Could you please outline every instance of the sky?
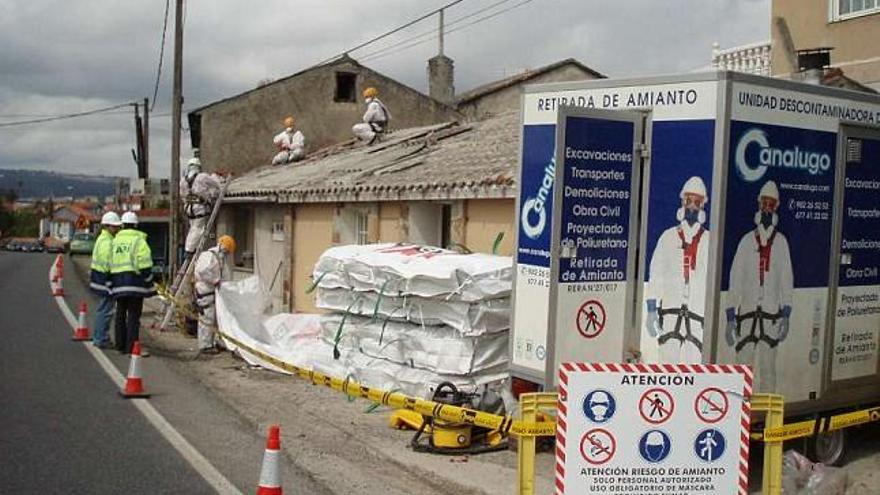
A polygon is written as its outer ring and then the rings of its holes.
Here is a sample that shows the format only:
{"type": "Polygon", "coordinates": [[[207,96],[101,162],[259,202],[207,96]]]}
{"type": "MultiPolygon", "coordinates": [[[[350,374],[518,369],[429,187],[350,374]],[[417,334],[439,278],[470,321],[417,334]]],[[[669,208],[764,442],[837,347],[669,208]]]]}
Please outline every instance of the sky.
{"type": "MultiPolygon", "coordinates": [[[[113,106],[152,97],[157,74],[166,0],[111,1],[107,0],[0,0],[0,169],[23,168],[98,175],[133,176],[137,171],[130,151],[134,146],[133,108],[125,107],[108,113],[32,125],[2,126],[8,123],[113,106]]],[[[769,39],[770,0],[463,0],[446,10],[447,29],[445,53],[455,61],[455,85],[458,93],[520,71],[571,57],[610,77],[636,76],[698,71],[709,67],[713,42],[725,48],[769,39]],[[483,11],[462,21],[454,21],[479,11],[483,11]]],[[[260,81],[280,78],[311,66],[451,2],[443,0],[186,0],[184,20],[184,111],[257,87],[260,81]]],[[[349,54],[366,65],[420,90],[426,91],[426,61],[438,51],[435,35],[406,40],[438,29],[434,16],[381,41],[349,54]]],[[[158,97],[151,117],[151,176],[168,176],[170,169],[171,97],[174,4],[172,0],[158,97]]],[[[183,163],[190,156],[186,128],[183,133],[183,163]]]]}

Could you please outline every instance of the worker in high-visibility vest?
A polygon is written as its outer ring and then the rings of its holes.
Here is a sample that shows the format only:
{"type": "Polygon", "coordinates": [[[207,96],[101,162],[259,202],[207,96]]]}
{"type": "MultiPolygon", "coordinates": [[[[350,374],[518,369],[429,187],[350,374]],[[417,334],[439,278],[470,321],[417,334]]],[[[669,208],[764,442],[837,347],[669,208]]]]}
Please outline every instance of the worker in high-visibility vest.
{"type": "Polygon", "coordinates": [[[215,354],[219,351],[215,346],[215,337],[217,324],[216,311],[216,292],[219,288],[221,283],[232,279],[231,272],[232,260],[228,258],[236,251],[236,242],[230,235],[224,235],[219,238],[216,246],[202,252],[196,260],[194,271],[194,288],[196,304],[199,312],[198,327],[198,338],[199,354],[215,354]]]}
{"type": "Polygon", "coordinates": [[[95,315],[93,339],[93,345],[101,349],[112,348],[112,343],[108,332],[110,322],[114,308],[114,298],[112,297],[110,281],[112,257],[112,244],[114,236],[122,226],[122,221],[117,213],[111,211],[104,214],[101,220],[102,230],[94,245],[91,259],[90,280],[90,288],[100,299],[95,315]]]}
{"type": "Polygon", "coordinates": [[[134,342],[139,340],[140,319],[144,298],[154,296],[156,292],[153,280],[151,251],[147,241],[147,235],[137,229],[138,219],[134,212],[127,212],[122,215],[123,228],[115,236],[112,243],[111,272],[112,295],[116,301],[117,312],[115,330],[115,344],[118,351],[125,354],[130,353],[134,342]]]}

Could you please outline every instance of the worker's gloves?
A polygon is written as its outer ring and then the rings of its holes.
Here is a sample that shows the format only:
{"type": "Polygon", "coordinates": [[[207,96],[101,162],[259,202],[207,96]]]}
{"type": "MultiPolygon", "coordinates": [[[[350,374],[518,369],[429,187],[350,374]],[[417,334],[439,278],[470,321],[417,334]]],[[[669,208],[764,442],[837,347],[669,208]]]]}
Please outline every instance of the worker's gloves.
{"type": "Polygon", "coordinates": [[[727,344],[731,347],[735,346],[736,342],[736,323],[735,308],[726,308],[726,330],[725,335],[727,344]]]}
{"type": "Polygon", "coordinates": [[[790,323],[791,306],[786,305],[781,308],[781,317],[778,324],[778,342],[784,341],[789,331],[790,323]]]}
{"type": "Polygon", "coordinates": [[[656,338],[660,334],[661,328],[659,315],[657,305],[655,299],[649,299],[646,301],[647,309],[647,315],[645,323],[645,329],[652,338],[656,338]]]}

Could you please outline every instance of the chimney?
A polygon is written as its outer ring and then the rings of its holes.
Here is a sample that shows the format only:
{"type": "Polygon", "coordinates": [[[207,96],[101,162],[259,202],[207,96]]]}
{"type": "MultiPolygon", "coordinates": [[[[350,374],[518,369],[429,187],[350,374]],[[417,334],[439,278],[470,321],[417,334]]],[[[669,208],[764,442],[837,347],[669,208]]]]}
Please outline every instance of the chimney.
{"type": "Polygon", "coordinates": [[[797,50],[797,58],[799,70],[803,75],[805,83],[820,85],[826,68],[830,65],[830,51],[834,48],[825,47],[820,48],[797,50]]]}
{"type": "Polygon", "coordinates": [[[439,51],[438,55],[428,60],[428,78],[429,96],[443,103],[449,104],[453,104],[455,99],[454,80],[454,67],[453,60],[444,54],[444,12],[442,8],[439,12],[439,51]]]}

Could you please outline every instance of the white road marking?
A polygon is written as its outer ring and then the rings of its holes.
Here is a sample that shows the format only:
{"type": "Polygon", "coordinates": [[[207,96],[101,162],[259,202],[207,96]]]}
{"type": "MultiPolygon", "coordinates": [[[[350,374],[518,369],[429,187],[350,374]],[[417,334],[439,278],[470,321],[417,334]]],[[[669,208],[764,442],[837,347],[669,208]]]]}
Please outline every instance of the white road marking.
{"type": "MultiPolygon", "coordinates": [[[[208,483],[220,494],[229,495],[242,495],[242,493],[200,453],[146,400],[138,399],[129,400],[156,429],[208,483]]],[[[86,341],[83,345],[114,383],[120,388],[124,385],[125,378],[103,352],[86,341]]],[[[72,330],[76,328],[78,323],[73,313],[68,306],[63,296],[53,296],[62,313],[72,330]]],[[[53,290],[52,275],[50,269],[50,290],[53,290]]]]}

